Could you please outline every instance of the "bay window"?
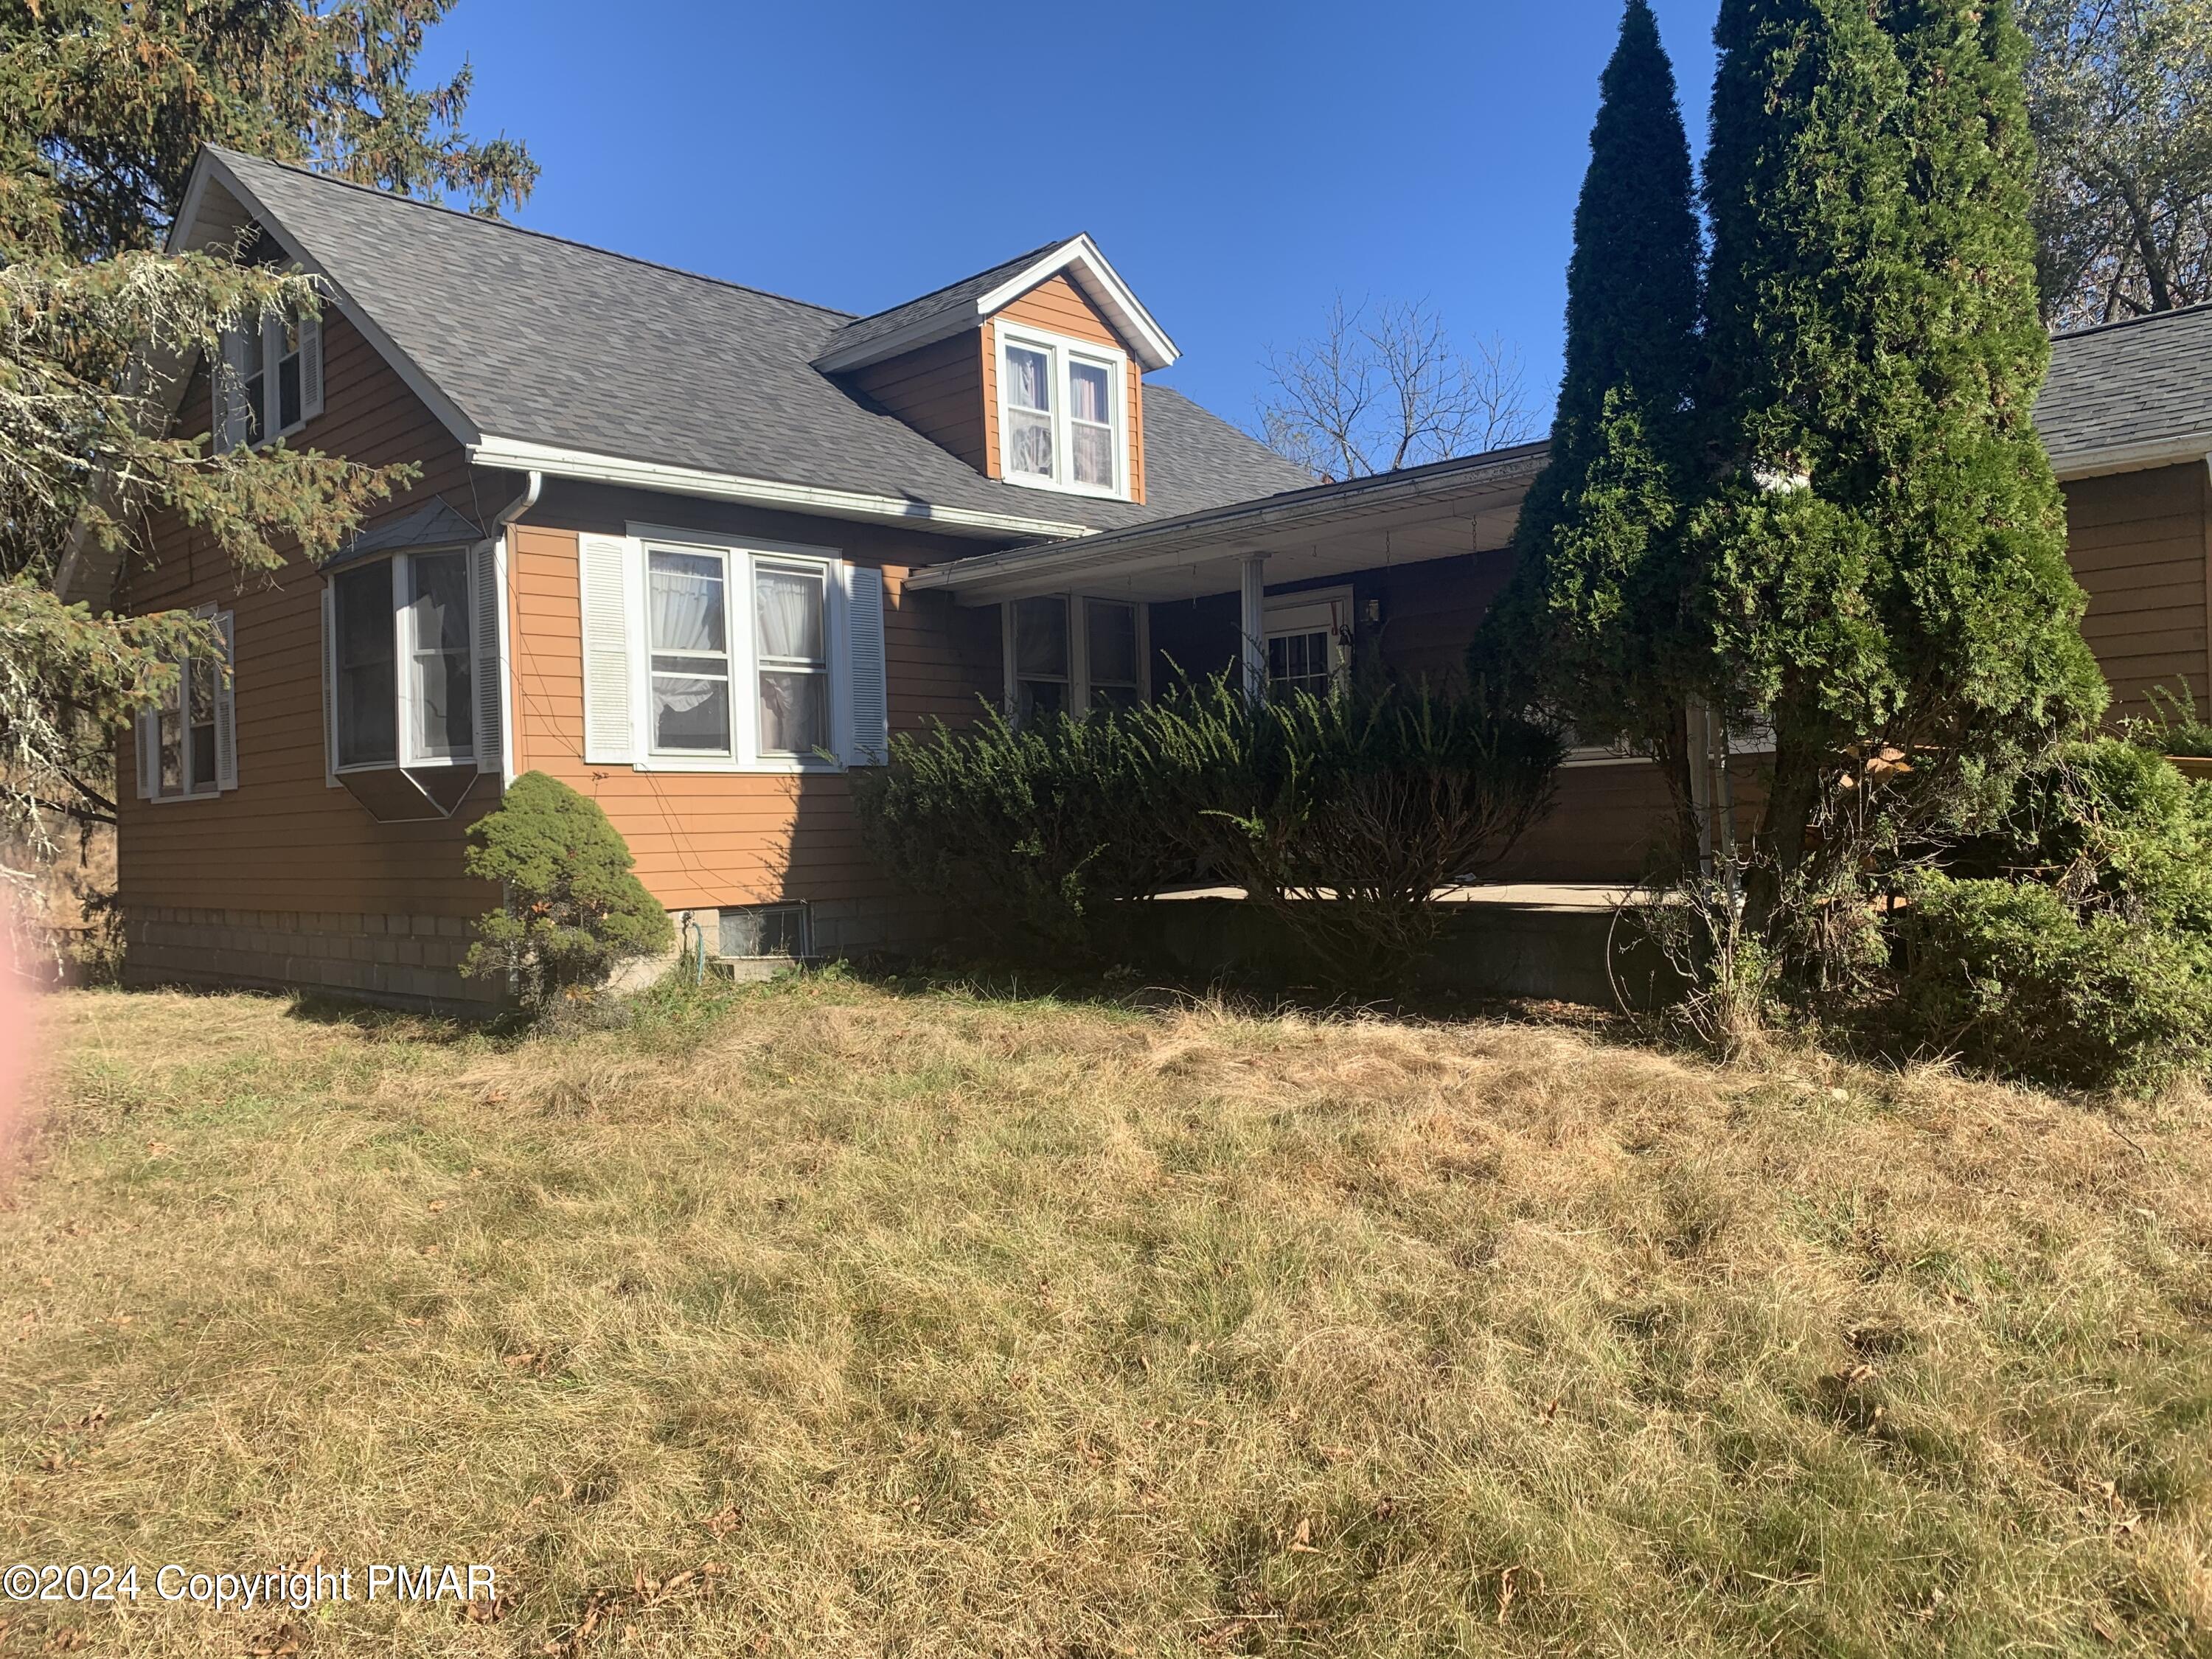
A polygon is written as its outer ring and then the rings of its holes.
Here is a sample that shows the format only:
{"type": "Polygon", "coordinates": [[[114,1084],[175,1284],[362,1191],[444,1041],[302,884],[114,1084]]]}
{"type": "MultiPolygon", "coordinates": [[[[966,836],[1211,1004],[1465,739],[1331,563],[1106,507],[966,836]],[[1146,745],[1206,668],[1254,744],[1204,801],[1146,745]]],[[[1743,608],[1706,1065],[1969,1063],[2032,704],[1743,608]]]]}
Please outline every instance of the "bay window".
{"type": "Polygon", "coordinates": [[[483,772],[502,773],[503,678],[499,665],[502,592],[495,543],[428,547],[357,558],[330,572],[324,595],[327,780],[350,791],[380,820],[449,815],[483,772]]]}
{"type": "Polygon", "coordinates": [[[1127,496],[1127,358],[1116,349],[1002,323],[998,325],[999,351],[998,375],[1003,476],[1009,482],[1097,495],[1127,496]]]}

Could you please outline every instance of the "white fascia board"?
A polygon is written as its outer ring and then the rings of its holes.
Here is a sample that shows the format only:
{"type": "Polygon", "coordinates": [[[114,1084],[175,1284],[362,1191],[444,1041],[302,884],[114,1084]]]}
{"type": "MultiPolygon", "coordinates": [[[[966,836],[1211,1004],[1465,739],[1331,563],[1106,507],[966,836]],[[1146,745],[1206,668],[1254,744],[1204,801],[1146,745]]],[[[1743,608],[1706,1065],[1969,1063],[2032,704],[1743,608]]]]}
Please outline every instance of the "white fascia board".
{"type": "MultiPolygon", "coordinates": [[[[210,175],[281,245],[289,258],[319,281],[328,302],[334,304],[454,438],[465,447],[475,443],[481,434],[465,414],[409,355],[402,349],[281,222],[261,204],[219,157],[204,149],[185,200],[196,215],[210,175]]],[[[171,233],[172,251],[191,245],[195,227],[182,212],[171,233]]]]}
{"type": "Polygon", "coordinates": [[[1145,368],[1156,371],[1170,368],[1181,354],[1086,234],[1047,254],[1007,282],[980,296],[975,304],[979,319],[1000,310],[1062,270],[1074,269],[1091,294],[1124,329],[1145,368]]]}
{"type": "Polygon", "coordinates": [[[2212,456],[2212,428],[2183,435],[2098,448],[2053,460],[2053,471],[2060,481],[2066,482],[2199,462],[2212,456]]]}
{"type": "Polygon", "coordinates": [[[1181,353],[1091,241],[1083,234],[1052,250],[1012,278],[969,304],[924,316],[902,330],[816,359],[813,366],[825,373],[836,374],[892,358],[981,325],[1008,304],[1063,270],[1072,270],[1089,294],[1119,326],[1145,369],[1157,371],[1170,367],[1181,353]]]}
{"type": "Polygon", "coordinates": [[[468,446],[468,458],[473,465],[504,471],[524,471],[700,498],[742,501],[773,508],[861,521],[907,523],[951,535],[1062,539],[1092,533],[1085,526],[933,504],[911,499],[755,478],[489,436],[468,446]]]}
{"type": "Polygon", "coordinates": [[[963,603],[987,603],[1024,591],[1052,591],[1083,576],[1126,575],[1188,563],[1194,550],[1212,559],[1265,550],[1267,541],[1294,533],[1309,534],[1318,526],[1399,508],[1429,498],[1459,499],[1473,490],[1498,491],[1530,482],[1542,469],[1547,456],[1541,452],[1458,469],[1443,475],[1379,476],[1205,511],[1187,521],[1141,524],[1117,531],[1089,532],[1081,539],[1047,547],[1019,546],[916,569],[905,580],[908,587],[947,589],[963,595],[963,603]]]}

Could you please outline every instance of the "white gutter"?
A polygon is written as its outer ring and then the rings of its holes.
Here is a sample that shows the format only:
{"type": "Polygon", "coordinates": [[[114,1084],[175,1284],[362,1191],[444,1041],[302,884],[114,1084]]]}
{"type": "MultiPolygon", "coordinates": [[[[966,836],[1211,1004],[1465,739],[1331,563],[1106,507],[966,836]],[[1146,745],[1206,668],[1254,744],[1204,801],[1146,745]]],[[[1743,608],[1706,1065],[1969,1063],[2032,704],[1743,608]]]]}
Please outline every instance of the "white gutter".
{"type": "Polygon", "coordinates": [[[1532,445],[1524,453],[1498,459],[1449,463],[1285,493],[1149,524],[1090,534],[1081,541],[1057,545],[1015,547],[915,569],[906,579],[908,588],[994,588],[1044,575],[1127,574],[1183,562],[1192,545],[1210,545],[1224,558],[1258,549],[1245,544],[1287,536],[1311,527],[1415,505],[1431,498],[1460,496],[1476,488],[1497,489],[1533,479],[1548,460],[1548,448],[1532,445]]]}
{"type": "Polygon", "coordinates": [[[2063,482],[2198,462],[2212,453],[2212,429],[2204,429],[2182,435],[2097,448],[2053,461],[2053,472],[2063,482]]]}
{"type": "Polygon", "coordinates": [[[1091,533],[1087,526],[944,506],[902,496],[888,496],[726,474],[489,436],[467,447],[467,459],[477,465],[708,499],[727,500],[849,520],[917,525],[947,535],[1059,540],[1091,533]]]}

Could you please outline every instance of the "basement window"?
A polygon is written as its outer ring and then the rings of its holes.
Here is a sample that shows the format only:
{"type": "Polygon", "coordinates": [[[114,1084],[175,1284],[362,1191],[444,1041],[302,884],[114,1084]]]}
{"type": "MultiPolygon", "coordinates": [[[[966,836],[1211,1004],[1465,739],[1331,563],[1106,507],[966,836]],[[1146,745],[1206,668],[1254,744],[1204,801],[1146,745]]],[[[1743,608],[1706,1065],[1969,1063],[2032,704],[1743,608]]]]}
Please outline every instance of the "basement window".
{"type": "Polygon", "coordinates": [[[802,902],[722,908],[719,914],[718,956],[727,958],[786,958],[802,961],[811,955],[807,910],[802,902]]]}

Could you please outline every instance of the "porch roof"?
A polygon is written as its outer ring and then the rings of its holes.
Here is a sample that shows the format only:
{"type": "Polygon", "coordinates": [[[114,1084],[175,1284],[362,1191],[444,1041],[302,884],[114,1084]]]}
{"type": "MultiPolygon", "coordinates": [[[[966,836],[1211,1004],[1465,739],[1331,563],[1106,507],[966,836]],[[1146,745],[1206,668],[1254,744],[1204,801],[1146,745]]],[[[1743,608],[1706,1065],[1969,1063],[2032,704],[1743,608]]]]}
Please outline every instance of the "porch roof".
{"type": "Polygon", "coordinates": [[[1245,557],[1264,553],[1267,586],[1504,548],[1510,542],[1522,497],[1547,458],[1547,444],[1536,442],[1207,509],[1071,540],[1026,544],[917,569],[907,579],[908,587],[948,591],[962,605],[987,605],[1035,594],[1070,591],[1150,601],[1179,599],[1238,590],[1245,557]]]}

